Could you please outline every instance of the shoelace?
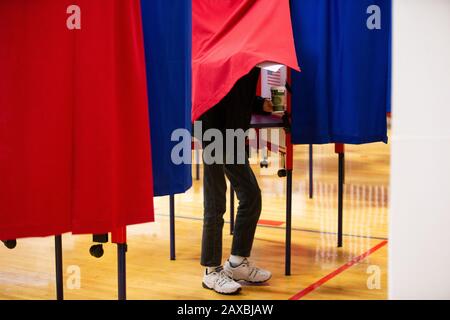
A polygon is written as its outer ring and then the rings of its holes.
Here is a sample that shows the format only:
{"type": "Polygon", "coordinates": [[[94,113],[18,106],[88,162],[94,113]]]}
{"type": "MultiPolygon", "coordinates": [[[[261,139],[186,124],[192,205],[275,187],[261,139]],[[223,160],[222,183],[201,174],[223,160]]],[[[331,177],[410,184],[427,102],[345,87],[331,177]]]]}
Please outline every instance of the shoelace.
{"type": "Polygon", "coordinates": [[[217,283],[221,286],[222,286],[227,283],[235,281],[232,278],[232,273],[229,271],[222,268],[221,270],[217,270],[218,274],[219,272],[219,278],[218,276],[217,283]]]}

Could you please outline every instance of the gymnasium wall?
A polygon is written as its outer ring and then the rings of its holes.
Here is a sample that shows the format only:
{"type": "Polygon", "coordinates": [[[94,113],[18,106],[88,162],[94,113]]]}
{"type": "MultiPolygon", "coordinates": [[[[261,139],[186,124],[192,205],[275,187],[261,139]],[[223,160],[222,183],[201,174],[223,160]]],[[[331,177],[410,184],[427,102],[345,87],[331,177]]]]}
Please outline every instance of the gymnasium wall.
{"type": "Polygon", "coordinates": [[[394,20],[393,46],[394,53],[393,86],[393,118],[392,143],[391,183],[391,199],[389,243],[389,299],[450,299],[450,92],[450,0],[394,0],[394,20]]]}

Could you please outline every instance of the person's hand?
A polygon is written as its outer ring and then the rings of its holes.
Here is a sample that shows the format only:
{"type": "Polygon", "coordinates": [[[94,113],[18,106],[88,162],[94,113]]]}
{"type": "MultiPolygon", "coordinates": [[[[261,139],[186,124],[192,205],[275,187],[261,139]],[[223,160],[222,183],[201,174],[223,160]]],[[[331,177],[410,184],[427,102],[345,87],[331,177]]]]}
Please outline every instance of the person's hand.
{"type": "Polygon", "coordinates": [[[264,102],[263,107],[263,111],[265,112],[272,113],[273,111],[273,105],[271,100],[267,99],[265,99],[264,102]]]}

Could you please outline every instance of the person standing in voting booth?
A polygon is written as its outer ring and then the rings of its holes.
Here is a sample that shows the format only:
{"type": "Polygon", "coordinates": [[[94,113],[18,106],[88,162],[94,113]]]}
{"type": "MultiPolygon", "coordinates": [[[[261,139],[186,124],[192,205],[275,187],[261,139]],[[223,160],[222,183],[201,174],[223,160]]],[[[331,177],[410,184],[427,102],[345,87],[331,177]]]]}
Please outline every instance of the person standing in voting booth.
{"type": "Polygon", "coordinates": [[[265,62],[282,64],[299,71],[291,23],[289,0],[237,0],[233,1],[193,0],[192,8],[192,122],[202,121],[202,134],[211,130],[216,132],[211,140],[217,135],[225,138],[221,147],[211,148],[218,142],[208,141],[208,136],[202,135],[204,168],[204,216],[201,263],[206,268],[203,278],[203,287],[224,294],[236,294],[242,289],[238,281],[244,280],[254,283],[267,282],[272,276],[271,272],[254,266],[249,260],[253,245],[256,228],[261,212],[261,191],[250,165],[242,138],[227,137],[226,133],[229,128],[236,136],[250,127],[252,110],[256,106],[261,110],[270,111],[270,104],[263,99],[255,97],[260,70],[257,66],[265,62]],[[239,202],[230,257],[222,267],[222,236],[226,206],[226,184],[225,175],[229,180],[237,195],[239,202]],[[220,161],[207,161],[210,155],[220,161]],[[223,153],[217,156],[218,151],[223,153]]]}
{"type": "Polygon", "coordinates": [[[227,95],[216,105],[201,116],[203,143],[205,152],[210,144],[218,141],[206,141],[205,135],[208,130],[219,130],[223,139],[223,151],[221,155],[213,154],[214,158],[220,161],[212,161],[204,156],[204,219],[202,245],[201,264],[206,267],[203,282],[204,287],[222,294],[235,294],[241,290],[241,285],[237,282],[242,280],[252,283],[262,283],[268,281],[271,277],[271,272],[256,267],[249,261],[257,225],[261,212],[261,191],[248,159],[248,153],[244,145],[237,142],[236,136],[227,134],[228,130],[245,132],[249,129],[252,111],[262,112],[271,110],[271,102],[255,96],[260,73],[260,68],[254,68],[238,81],[227,95]],[[230,256],[222,268],[222,236],[224,221],[223,217],[226,211],[226,175],[237,194],[239,201],[230,256]],[[228,148],[232,145],[233,149],[228,148]]]}

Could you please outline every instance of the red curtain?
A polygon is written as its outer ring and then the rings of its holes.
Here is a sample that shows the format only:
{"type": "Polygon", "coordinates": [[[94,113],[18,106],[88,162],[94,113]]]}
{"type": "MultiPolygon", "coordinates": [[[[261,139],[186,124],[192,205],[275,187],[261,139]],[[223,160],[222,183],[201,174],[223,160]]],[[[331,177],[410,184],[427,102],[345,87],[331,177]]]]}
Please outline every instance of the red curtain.
{"type": "Polygon", "coordinates": [[[230,1],[208,0],[193,0],[193,97],[192,120],[196,120],[204,113],[220,101],[231,89],[237,80],[246,74],[257,64],[268,61],[283,64],[299,71],[296,55],[291,23],[289,0],[236,0],[230,1]]]}
{"type": "Polygon", "coordinates": [[[12,1],[0,1],[0,239],[53,235],[71,231],[75,233],[105,233],[121,226],[153,221],[153,198],[144,52],[139,0],[79,0],[75,2],[81,8],[81,30],[69,30],[66,25],[67,9],[74,1],[42,0],[38,1],[16,0],[12,1]]]}

